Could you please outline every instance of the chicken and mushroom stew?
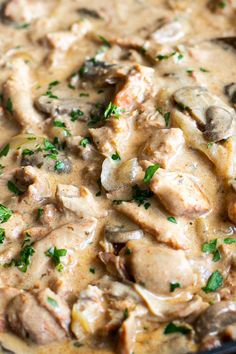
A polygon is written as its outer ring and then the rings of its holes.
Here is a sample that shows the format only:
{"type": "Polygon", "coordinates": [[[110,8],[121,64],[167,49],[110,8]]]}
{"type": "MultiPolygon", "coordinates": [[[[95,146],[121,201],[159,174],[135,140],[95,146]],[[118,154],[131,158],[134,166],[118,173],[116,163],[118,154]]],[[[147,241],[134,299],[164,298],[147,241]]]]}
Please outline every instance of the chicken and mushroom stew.
{"type": "Polygon", "coordinates": [[[193,353],[217,347],[226,341],[236,340],[236,41],[236,0],[110,0],[8,0],[0,2],[0,290],[0,345],[3,353],[28,354],[69,353],[90,354],[173,354],[193,353]]]}

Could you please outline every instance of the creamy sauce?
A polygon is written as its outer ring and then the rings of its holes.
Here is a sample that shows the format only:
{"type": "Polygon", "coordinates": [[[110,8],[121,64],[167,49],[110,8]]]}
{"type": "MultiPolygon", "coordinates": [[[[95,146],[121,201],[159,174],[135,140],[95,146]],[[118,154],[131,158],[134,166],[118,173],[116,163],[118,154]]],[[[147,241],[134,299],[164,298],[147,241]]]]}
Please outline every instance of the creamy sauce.
{"type": "MultiPolygon", "coordinates": [[[[0,29],[0,89],[2,93],[0,104],[0,168],[0,203],[14,212],[7,222],[0,225],[7,232],[0,248],[0,286],[17,288],[31,294],[49,287],[65,300],[71,309],[80,298],[81,291],[110,273],[97,255],[103,252],[112,253],[116,248],[104,238],[105,230],[110,225],[121,225],[126,230],[142,230],[142,240],[121,243],[120,257],[124,260],[129,277],[122,280],[116,274],[112,281],[120,281],[133,288],[137,275],[124,254],[125,247],[131,248],[130,258],[135,257],[135,243],[148,248],[159,246],[175,252],[181,249],[193,272],[193,283],[178,291],[189,292],[194,300],[199,295],[201,304],[187,316],[180,315],[188,305],[173,311],[161,320],[151,314],[144,300],[138,300],[148,313],[137,317],[138,326],[134,346],[121,348],[119,353],[185,353],[217,345],[221,338],[215,337],[197,339],[196,335],[164,334],[167,324],[176,320],[185,326],[195,329],[195,319],[214,302],[235,301],[235,243],[224,244],[224,238],[235,237],[236,211],[230,213],[229,204],[234,211],[235,188],[232,182],[235,178],[234,149],[231,155],[227,143],[235,147],[235,114],[236,88],[233,99],[226,95],[224,87],[236,81],[236,42],[234,38],[234,47],[216,40],[222,37],[236,36],[236,4],[234,0],[220,1],[212,8],[208,1],[117,0],[85,1],[81,0],[19,1],[2,1],[0,29]],[[52,231],[58,228],[59,248],[67,248],[59,227],[70,223],[74,224],[93,216],[98,220],[94,232],[87,232],[84,241],[91,236],[91,240],[83,247],[77,240],[68,250],[61,273],[45,254],[34,253],[24,274],[15,263],[9,267],[3,266],[19,255],[26,233],[30,234],[32,245],[37,250],[52,231]],[[178,114],[183,114],[188,122],[197,122],[198,114],[193,114],[194,106],[180,104],[174,96],[180,87],[205,87],[217,106],[224,107],[233,120],[223,138],[210,140],[204,134],[205,124],[194,124],[194,134],[181,125],[178,114]],[[182,128],[184,143],[176,147],[171,160],[167,155],[167,166],[149,156],[141,157],[144,147],[159,130],[182,128]],[[156,181],[160,167],[163,172],[172,171],[179,179],[185,173],[193,192],[185,194],[184,186],[167,207],[166,196],[170,193],[168,184],[162,197],[151,181],[156,181]],[[132,194],[132,186],[137,184],[142,188],[150,188],[154,194],[139,206],[140,213],[144,213],[146,221],[141,221],[141,215],[130,215],[130,204],[138,205],[132,194]],[[58,185],[76,186],[81,198],[76,206],[70,201],[68,206],[58,191],[58,185]],[[212,262],[212,255],[202,251],[203,244],[219,238],[221,258],[216,262],[212,262]],[[110,187],[105,188],[102,176],[132,159],[138,159],[136,169],[127,168],[123,173],[105,178],[110,187]],[[217,270],[222,278],[220,286],[208,293],[200,290],[217,270]],[[22,216],[22,229],[14,238],[7,225],[16,213],[22,216]],[[151,165],[160,163],[154,176],[145,184],[143,180],[147,166],[142,160],[148,160],[151,165]],[[33,166],[33,182],[27,183],[27,176],[20,181],[16,176],[19,171],[27,171],[28,166],[33,166]],[[49,204],[56,209],[49,222],[37,215],[49,204]],[[170,230],[171,240],[167,240],[165,230],[160,231],[162,218],[172,228],[180,228],[180,233],[170,230]],[[174,214],[175,200],[186,200],[185,210],[178,209],[174,214]],[[153,108],[158,117],[152,121],[145,118],[146,111],[153,108]],[[97,70],[96,61],[111,64],[109,68],[102,66],[103,74],[97,70]],[[231,156],[227,161],[218,154],[220,148],[231,156]],[[199,136],[204,142],[201,146],[194,145],[194,136],[199,136]],[[91,198],[88,203],[80,187],[84,186],[91,198]],[[89,58],[95,58],[91,68],[83,68],[89,58]],[[41,154],[44,160],[37,165],[32,158],[41,154]],[[111,161],[108,170],[104,172],[104,159],[111,161]],[[88,106],[96,111],[95,116],[85,112],[88,106]],[[197,216],[189,209],[196,201],[197,216]],[[50,149],[45,148],[45,139],[55,146],[50,149]],[[113,111],[106,116],[109,103],[113,103],[113,111]],[[145,67],[153,69],[148,82],[149,71],[141,72],[145,67]],[[107,128],[100,137],[95,134],[103,127],[107,128]],[[8,245],[13,249],[13,257],[8,256],[8,245]],[[204,197],[208,206],[201,212],[204,197]],[[76,105],[68,109],[68,99],[76,105]],[[164,27],[171,24],[175,27],[165,31],[164,27]],[[223,171],[218,166],[224,162],[226,167],[223,171]],[[13,182],[16,189],[9,187],[9,181],[13,182]],[[1,153],[9,145],[9,153],[1,153]],[[18,77],[20,69],[27,72],[18,77]],[[89,137],[84,146],[80,141],[89,137]],[[201,195],[195,202],[195,192],[201,195]],[[127,200],[128,210],[122,210],[127,200]],[[31,183],[36,189],[29,192],[31,183]],[[67,98],[66,108],[61,108],[67,98]],[[81,9],[93,10],[92,14],[81,9]],[[40,8],[30,7],[38,3],[40,8]],[[77,112],[75,120],[71,112],[77,112]],[[75,103],[79,99],[79,110],[75,103]],[[39,266],[35,270],[36,258],[39,266]],[[127,104],[130,95],[132,102],[127,104]],[[89,70],[96,70],[92,75],[89,70]],[[157,233],[154,224],[159,228],[157,233]]],[[[106,322],[101,318],[99,331],[87,331],[82,339],[74,333],[72,325],[62,340],[42,345],[29,338],[24,340],[13,334],[9,322],[0,335],[2,346],[18,354],[77,353],[96,353],[105,354],[117,352],[118,330],[125,318],[108,335],[104,335],[106,322]]],[[[6,309],[0,309],[0,317],[7,321],[6,309]]],[[[156,296],[174,296],[174,293],[167,294],[155,293],[156,296]]],[[[158,267],[171,267],[171,262],[158,267]]],[[[227,128],[220,126],[218,134],[227,128]]],[[[164,175],[163,185],[169,176],[164,175]]],[[[162,149],[165,141],[157,149],[162,149]]]]}

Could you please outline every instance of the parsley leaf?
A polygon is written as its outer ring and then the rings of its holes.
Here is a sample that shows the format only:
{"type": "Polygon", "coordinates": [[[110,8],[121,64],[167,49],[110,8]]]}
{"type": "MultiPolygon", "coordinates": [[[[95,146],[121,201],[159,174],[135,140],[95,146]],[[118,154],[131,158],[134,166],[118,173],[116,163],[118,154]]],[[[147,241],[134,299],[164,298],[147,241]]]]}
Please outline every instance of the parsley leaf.
{"type": "Polygon", "coordinates": [[[176,52],[172,52],[172,53],[164,55],[161,54],[156,56],[156,60],[157,59],[160,61],[166,60],[170,58],[176,54],[176,52]]]}
{"type": "Polygon", "coordinates": [[[0,151],[0,158],[4,156],[7,156],[8,153],[10,148],[10,144],[8,144],[4,146],[0,151]]]}
{"type": "Polygon", "coordinates": [[[124,310],[124,319],[127,319],[129,316],[129,312],[127,308],[124,310]]]}
{"type": "Polygon", "coordinates": [[[54,299],[53,298],[48,296],[47,298],[47,302],[55,308],[58,307],[58,302],[54,299]]]}
{"type": "Polygon", "coordinates": [[[24,156],[30,156],[34,154],[34,151],[33,151],[29,149],[23,149],[22,154],[24,156]]]}
{"type": "Polygon", "coordinates": [[[208,242],[205,242],[202,246],[202,251],[205,253],[214,253],[216,250],[217,243],[217,239],[215,239],[208,242]]]}
{"type": "Polygon", "coordinates": [[[13,104],[11,98],[8,98],[6,104],[6,109],[11,115],[13,112],[13,104]]]}
{"type": "Polygon", "coordinates": [[[118,152],[117,152],[111,155],[113,156],[111,156],[112,160],[118,161],[116,160],[121,160],[121,158],[118,152]]]}
{"type": "Polygon", "coordinates": [[[60,82],[56,80],[54,81],[50,83],[49,82],[48,89],[49,91],[54,87],[58,85],[60,82]]]}
{"type": "Polygon", "coordinates": [[[143,179],[144,183],[149,183],[156,172],[160,167],[160,166],[157,162],[157,164],[152,165],[147,168],[145,172],[144,181],[143,179]]]}
{"type": "Polygon", "coordinates": [[[37,221],[40,219],[43,214],[43,210],[44,212],[43,208],[38,208],[37,213],[37,221]]]}
{"type": "Polygon", "coordinates": [[[231,244],[236,243],[236,238],[225,238],[224,241],[225,244],[231,244]]]}
{"type": "Polygon", "coordinates": [[[206,286],[201,289],[206,293],[213,292],[217,290],[223,283],[223,278],[221,274],[217,269],[216,271],[212,273],[207,282],[206,286]]]}
{"type": "Polygon", "coordinates": [[[59,160],[57,161],[56,162],[54,168],[54,170],[58,172],[62,172],[65,168],[65,163],[63,161],[59,160]]]}
{"type": "Polygon", "coordinates": [[[63,270],[63,264],[62,266],[60,258],[66,256],[67,252],[67,250],[65,249],[59,249],[56,247],[50,247],[45,253],[46,256],[50,257],[55,265],[57,270],[59,271],[63,270]]]}
{"type": "Polygon", "coordinates": [[[98,37],[103,43],[106,47],[110,48],[111,46],[110,42],[104,37],[100,35],[98,35],[98,37]]]}
{"type": "Polygon", "coordinates": [[[7,186],[9,190],[10,191],[17,196],[19,196],[23,194],[23,193],[12,181],[8,181],[7,184],[7,186]]]}
{"type": "Polygon", "coordinates": [[[122,109],[111,102],[110,102],[106,109],[105,110],[104,114],[104,118],[107,119],[113,115],[118,119],[119,118],[121,113],[126,112],[124,111],[126,110],[122,109]]]}
{"type": "Polygon", "coordinates": [[[191,332],[191,329],[187,327],[183,326],[179,326],[175,324],[172,322],[170,323],[166,326],[166,327],[164,331],[165,336],[166,335],[170,334],[175,333],[187,334],[191,332]]]}
{"type": "Polygon", "coordinates": [[[164,116],[166,127],[170,126],[169,125],[171,113],[170,112],[166,112],[164,115],[164,116]]]}
{"type": "Polygon", "coordinates": [[[86,137],[82,139],[81,140],[79,144],[80,145],[85,148],[88,144],[91,144],[91,140],[90,137],[86,137]]]}
{"type": "Polygon", "coordinates": [[[73,122],[79,119],[79,117],[83,116],[84,114],[84,112],[83,112],[79,109],[75,110],[72,110],[69,115],[71,117],[71,121],[73,122]]]}
{"type": "Polygon", "coordinates": [[[174,289],[181,288],[181,284],[177,282],[178,283],[170,283],[170,292],[174,292],[176,290],[174,289]]]}
{"type": "Polygon", "coordinates": [[[167,218],[168,221],[173,223],[177,224],[177,221],[175,217],[171,216],[167,218]]]}
{"type": "Polygon", "coordinates": [[[89,271],[93,274],[95,274],[95,269],[94,268],[90,268],[89,271]]]}
{"type": "Polygon", "coordinates": [[[1,245],[4,241],[5,237],[5,229],[1,228],[0,229],[0,243],[1,245]]]}
{"type": "Polygon", "coordinates": [[[216,262],[220,261],[221,257],[221,254],[218,248],[214,253],[213,256],[212,260],[214,261],[212,262],[216,262]]]}
{"type": "Polygon", "coordinates": [[[139,206],[144,204],[144,207],[148,198],[152,197],[154,193],[147,189],[140,189],[138,185],[134,185],[132,188],[132,197],[133,199],[138,205],[139,206]]]}
{"type": "Polygon", "coordinates": [[[12,215],[12,210],[8,209],[8,208],[1,204],[0,205],[0,224],[4,223],[8,221],[12,215]]]}
{"type": "Polygon", "coordinates": [[[63,128],[67,127],[66,126],[64,122],[57,120],[56,119],[53,123],[53,126],[63,128]]]}

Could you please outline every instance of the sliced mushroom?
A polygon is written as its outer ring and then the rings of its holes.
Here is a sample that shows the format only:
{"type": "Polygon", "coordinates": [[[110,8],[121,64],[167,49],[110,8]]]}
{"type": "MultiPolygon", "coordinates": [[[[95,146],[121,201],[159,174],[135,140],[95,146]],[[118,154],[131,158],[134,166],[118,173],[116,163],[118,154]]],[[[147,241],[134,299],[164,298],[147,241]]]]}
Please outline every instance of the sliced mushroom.
{"type": "Polygon", "coordinates": [[[85,121],[87,121],[89,116],[89,112],[90,112],[93,106],[91,103],[82,101],[80,99],[65,97],[66,98],[62,98],[54,99],[56,98],[51,98],[45,95],[42,95],[37,99],[35,103],[38,110],[51,115],[55,115],[70,114],[73,112],[78,112],[78,116],[80,120],[85,121]]]}
{"type": "Polygon", "coordinates": [[[209,95],[206,89],[206,88],[199,86],[188,86],[179,89],[174,93],[173,97],[176,102],[182,109],[190,111],[190,112],[199,124],[204,125],[205,125],[206,121],[205,116],[206,109],[208,108],[209,104],[209,95]]]}
{"type": "Polygon", "coordinates": [[[195,325],[195,329],[198,336],[199,340],[209,335],[214,336],[221,332],[228,326],[232,324],[236,323],[236,302],[223,301],[210,306],[207,310],[202,313],[198,319],[195,325]]]}
{"type": "Polygon", "coordinates": [[[208,140],[212,142],[216,142],[227,138],[232,135],[232,127],[233,117],[231,112],[222,107],[218,106],[211,106],[207,109],[206,114],[206,124],[204,133],[204,137],[208,140]]]}
{"type": "Polygon", "coordinates": [[[140,229],[136,229],[130,230],[126,229],[123,225],[114,226],[108,225],[105,228],[105,237],[109,242],[114,243],[125,243],[131,240],[138,240],[142,238],[144,234],[142,230],[140,229]]]}

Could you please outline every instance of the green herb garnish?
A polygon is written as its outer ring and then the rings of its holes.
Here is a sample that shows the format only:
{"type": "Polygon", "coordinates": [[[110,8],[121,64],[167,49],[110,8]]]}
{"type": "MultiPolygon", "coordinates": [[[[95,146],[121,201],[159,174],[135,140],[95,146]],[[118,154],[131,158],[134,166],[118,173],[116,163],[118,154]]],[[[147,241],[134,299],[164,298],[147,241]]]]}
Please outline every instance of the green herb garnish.
{"type": "Polygon", "coordinates": [[[147,168],[145,172],[144,181],[143,179],[144,183],[149,183],[158,169],[160,168],[160,166],[157,162],[157,164],[152,165],[147,168]]]}
{"type": "Polygon", "coordinates": [[[7,156],[8,153],[10,149],[10,144],[8,144],[4,146],[0,151],[0,158],[4,156],[4,157],[7,156]]]}
{"type": "Polygon", "coordinates": [[[170,292],[174,292],[176,290],[174,289],[181,288],[181,284],[177,282],[178,283],[170,283],[170,292]]]}
{"type": "Polygon", "coordinates": [[[207,282],[206,286],[201,289],[206,293],[213,292],[217,290],[223,283],[223,278],[221,274],[217,269],[216,271],[212,273],[207,282]]]}
{"type": "Polygon", "coordinates": [[[62,257],[66,256],[67,252],[67,250],[65,249],[59,249],[56,247],[50,247],[45,253],[45,255],[51,258],[58,271],[62,271],[63,270],[63,266],[61,262],[61,257],[62,257]]]}
{"type": "Polygon", "coordinates": [[[54,299],[51,297],[47,297],[47,302],[55,308],[58,307],[58,302],[54,299]]]}
{"type": "Polygon", "coordinates": [[[191,329],[185,326],[181,326],[177,325],[172,322],[170,323],[166,326],[166,327],[164,331],[165,336],[166,335],[174,333],[189,334],[191,331],[191,329]]]}
{"type": "Polygon", "coordinates": [[[6,109],[11,115],[13,112],[13,104],[11,98],[8,98],[6,104],[6,109]]]}
{"type": "Polygon", "coordinates": [[[177,221],[175,217],[171,216],[167,218],[168,221],[173,223],[177,224],[177,221]]]}
{"type": "Polygon", "coordinates": [[[113,156],[111,156],[112,160],[118,161],[116,160],[121,160],[121,158],[118,152],[117,152],[111,155],[113,156]]]}
{"type": "Polygon", "coordinates": [[[1,228],[0,229],[0,243],[1,245],[4,241],[5,237],[5,229],[1,228]]]}
{"type": "Polygon", "coordinates": [[[12,210],[8,209],[8,208],[1,204],[0,205],[0,224],[4,223],[8,221],[12,215],[13,211],[12,213],[12,210]]]}
{"type": "Polygon", "coordinates": [[[105,110],[104,114],[104,118],[107,119],[112,116],[114,116],[118,119],[120,117],[121,113],[126,112],[124,111],[126,110],[122,109],[111,102],[110,102],[106,109],[105,110]]]}
{"type": "Polygon", "coordinates": [[[7,184],[7,186],[9,190],[10,191],[14,194],[18,196],[22,195],[23,193],[16,185],[14,182],[10,181],[8,181],[7,184]]]}

